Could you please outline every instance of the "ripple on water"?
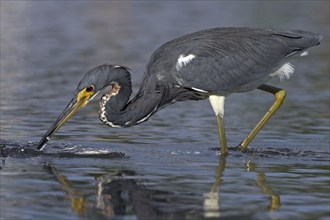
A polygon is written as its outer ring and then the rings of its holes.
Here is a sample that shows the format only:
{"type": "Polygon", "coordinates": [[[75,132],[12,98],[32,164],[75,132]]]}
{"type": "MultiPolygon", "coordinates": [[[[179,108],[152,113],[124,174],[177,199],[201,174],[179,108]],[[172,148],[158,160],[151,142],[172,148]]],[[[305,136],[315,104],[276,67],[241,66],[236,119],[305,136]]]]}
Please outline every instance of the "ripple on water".
{"type": "Polygon", "coordinates": [[[90,147],[84,147],[80,145],[68,145],[68,144],[53,146],[49,146],[49,151],[40,151],[36,149],[37,142],[29,142],[25,143],[21,141],[14,141],[0,140],[0,157],[9,157],[26,158],[42,156],[50,157],[71,158],[105,158],[110,159],[123,158],[127,158],[128,156],[126,153],[122,152],[113,151],[109,149],[102,149],[90,147]]]}

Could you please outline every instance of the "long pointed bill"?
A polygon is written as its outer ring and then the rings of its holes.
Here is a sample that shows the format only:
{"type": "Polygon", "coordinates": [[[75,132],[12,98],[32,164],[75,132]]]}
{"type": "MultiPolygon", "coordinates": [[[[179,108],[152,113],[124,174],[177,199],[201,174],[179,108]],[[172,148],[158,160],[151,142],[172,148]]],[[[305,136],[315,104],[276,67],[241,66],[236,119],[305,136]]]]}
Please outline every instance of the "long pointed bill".
{"type": "Polygon", "coordinates": [[[87,104],[94,96],[93,95],[92,97],[93,93],[85,92],[83,89],[77,96],[77,98],[72,99],[70,102],[61,114],[44,135],[40,141],[37,148],[38,150],[42,150],[47,143],[51,138],[56,131],[75,113],[81,108],[87,104]]]}

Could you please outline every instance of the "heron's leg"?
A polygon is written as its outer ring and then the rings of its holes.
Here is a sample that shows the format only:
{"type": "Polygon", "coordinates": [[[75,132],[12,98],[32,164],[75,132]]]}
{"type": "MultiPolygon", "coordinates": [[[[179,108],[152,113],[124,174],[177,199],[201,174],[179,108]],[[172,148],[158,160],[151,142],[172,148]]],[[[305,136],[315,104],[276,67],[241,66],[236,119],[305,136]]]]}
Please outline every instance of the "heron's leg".
{"type": "Polygon", "coordinates": [[[240,144],[239,146],[242,150],[246,149],[248,145],[267,122],[276,111],[280,108],[284,101],[286,94],[285,90],[275,87],[264,84],[260,86],[259,85],[258,89],[274,94],[275,98],[275,100],[273,104],[255,127],[240,144]]]}
{"type": "Polygon", "coordinates": [[[224,109],[225,97],[223,96],[211,95],[210,97],[209,95],[209,100],[214,111],[216,115],[218,128],[219,137],[220,139],[221,155],[226,155],[228,154],[228,150],[226,138],[224,123],[224,109]]]}
{"type": "Polygon", "coordinates": [[[221,154],[222,155],[227,155],[228,153],[228,149],[226,137],[224,123],[223,117],[219,116],[221,115],[216,115],[218,127],[218,131],[220,140],[221,154]]]}

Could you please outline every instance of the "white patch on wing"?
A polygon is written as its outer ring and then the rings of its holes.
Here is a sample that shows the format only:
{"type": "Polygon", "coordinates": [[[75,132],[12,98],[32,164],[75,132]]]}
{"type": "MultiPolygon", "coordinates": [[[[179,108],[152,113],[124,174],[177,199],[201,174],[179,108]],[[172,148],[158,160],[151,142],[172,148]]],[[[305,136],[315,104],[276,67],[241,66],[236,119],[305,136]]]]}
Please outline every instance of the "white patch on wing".
{"type": "Polygon", "coordinates": [[[142,123],[143,122],[149,119],[149,118],[153,113],[157,111],[158,107],[159,106],[156,106],[153,111],[148,114],[148,115],[136,122],[136,124],[142,123]]]}
{"type": "Polygon", "coordinates": [[[308,51],[304,51],[304,52],[299,55],[301,56],[307,56],[308,55],[308,51]]]}
{"type": "Polygon", "coordinates": [[[164,77],[162,74],[158,73],[156,76],[158,80],[162,80],[164,77]]]}
{"type": "Polygon", "coordinates": [[[191,54],[190,54],[186,56],[185,56],[181,54],[178,59],[176,65],[176,69],[179,71],[182,67],[186,65],[190,62],[195,58],[195,55],[191,54]]]}
{"type": "Polygon", "coordinates": [[[294,67],[293,65],[289,63],[285,63],[284,65],[275,72],[270,74],[269,76],[274,77],[274,76],[278,76],[280,79],[281,81],[284,78],[289,79],[290,77],[294,72],[294,67]]]}
{"type": "Polygon", "coordinates": [[[137,124],[141,123],[145,121],[150,117],[153,112],[149,113],[148,115],[136,122],[137,124]]]}
{"type": "Polygon", "coordinates": [[[191,87],[191,89],[199,92],[206,93],[207,93],[207,91],[193,87],[191,87]]]}
{"type": "Polygon", "coordinates": [[[225,96],[214,95],[210,95],[209,98],[209,100],[214,111],[216,115],[219,115],[222,119],[224,115],[224,108],[225,100],[225,96]]]}

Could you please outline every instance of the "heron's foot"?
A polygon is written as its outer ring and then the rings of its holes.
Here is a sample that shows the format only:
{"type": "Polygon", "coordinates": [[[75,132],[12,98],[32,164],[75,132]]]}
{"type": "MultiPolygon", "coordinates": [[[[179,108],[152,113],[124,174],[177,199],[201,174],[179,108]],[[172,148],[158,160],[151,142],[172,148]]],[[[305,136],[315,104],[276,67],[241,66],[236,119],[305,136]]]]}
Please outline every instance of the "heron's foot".
{"type": "Polygon", "coordinates": [[[229,154],[228,147],[226,146],[227,147],[222,147],[221,145],[220,150],[220,155],[223,156],[228,156],[229,154]]]}
{"type": "Polygon", "coordinates": [[[229,153],[228,146],[225,136],[224,136],[220,138],[220,152],[221,154],[219,155],[227,156],[229,153]]]}
{"type": "Polygon", "coordinates": [[[242,142],[236,147],[242,152],[244,152],[248,150],[248,145],[244,145],[244,143],[242,142]]]}

